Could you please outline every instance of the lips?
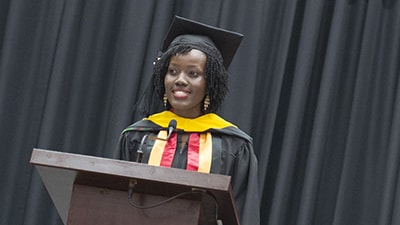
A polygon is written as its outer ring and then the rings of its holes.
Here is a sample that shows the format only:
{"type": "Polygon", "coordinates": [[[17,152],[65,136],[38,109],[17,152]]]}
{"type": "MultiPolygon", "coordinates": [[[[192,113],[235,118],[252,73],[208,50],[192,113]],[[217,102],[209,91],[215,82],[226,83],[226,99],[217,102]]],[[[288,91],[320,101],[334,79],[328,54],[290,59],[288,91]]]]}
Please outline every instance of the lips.
{"type": "Polygon", "coordinates": [[[188,96],[190,93],[190,92],[183,90],[173,90],[172,92],[174,97],[178,99],[180,99],[188,97],[188,96]]]}

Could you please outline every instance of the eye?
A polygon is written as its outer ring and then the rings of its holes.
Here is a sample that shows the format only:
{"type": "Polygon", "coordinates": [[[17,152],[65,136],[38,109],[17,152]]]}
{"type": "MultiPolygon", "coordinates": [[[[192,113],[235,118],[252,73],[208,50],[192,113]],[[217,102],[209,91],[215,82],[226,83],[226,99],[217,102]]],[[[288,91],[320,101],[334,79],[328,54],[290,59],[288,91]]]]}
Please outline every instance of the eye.
{"type": "Polygon", "coordinates": [[[168,68],[167,74],[168,73],[170,75],[176,75],[177,74],[177,70],[173,68],[168,68]]]}
{"type": "Polygon", "coordinates": [[[188,74],[190,77],[197,77],[201,75],[201,73],[197,71],[189,71],[188,74]]]}

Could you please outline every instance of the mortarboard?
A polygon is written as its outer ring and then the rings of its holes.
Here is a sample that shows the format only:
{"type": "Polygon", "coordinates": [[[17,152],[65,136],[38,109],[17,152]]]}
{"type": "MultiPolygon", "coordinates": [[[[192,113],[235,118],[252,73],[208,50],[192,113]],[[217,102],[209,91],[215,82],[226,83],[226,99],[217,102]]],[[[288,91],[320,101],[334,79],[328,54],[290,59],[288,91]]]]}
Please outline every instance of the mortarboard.
{"type": "Polygon", "coordinates": [[[223,64],[226,69],[228,68],[240,44],[243,37],[242,34],[215,27],[185,18],[177,16],[176,15],[164,40],[161,51],[164,52],[172,45],[179,43],[186,43],[194,46],[205,45],[210,46],[219,50],[223,59],[223,64]]]}

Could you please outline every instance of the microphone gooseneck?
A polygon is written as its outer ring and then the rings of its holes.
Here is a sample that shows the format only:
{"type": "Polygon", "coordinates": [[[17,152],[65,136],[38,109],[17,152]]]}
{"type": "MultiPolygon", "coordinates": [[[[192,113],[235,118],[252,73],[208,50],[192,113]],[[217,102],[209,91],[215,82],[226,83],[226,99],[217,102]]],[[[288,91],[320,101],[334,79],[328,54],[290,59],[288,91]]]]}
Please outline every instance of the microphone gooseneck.
{"type": "Polygon", "coordinates": [[[144,144],[148,137],[148,134],[146,134],[142,137],[138,150],[136,152],[136,158],[135,162],[140,163],[142,163],[143,155],[143,148],[144,144]]]}
{"type": "Polygon", "coordinates": [[[136,158],[135,162],[140,163],[142,163],[143,156],[144,152],[143,153],[143,148],[148,138],[155,140],[157,140],[168,141],[172,134],[176,129],[177,125],[177,121],[174,119],[172,119],[169,123],[167,129],[168,129],[168,133],[167,138],[164,139],[146,134],[142,137],[138,150],[136,152],[136,158]]]}

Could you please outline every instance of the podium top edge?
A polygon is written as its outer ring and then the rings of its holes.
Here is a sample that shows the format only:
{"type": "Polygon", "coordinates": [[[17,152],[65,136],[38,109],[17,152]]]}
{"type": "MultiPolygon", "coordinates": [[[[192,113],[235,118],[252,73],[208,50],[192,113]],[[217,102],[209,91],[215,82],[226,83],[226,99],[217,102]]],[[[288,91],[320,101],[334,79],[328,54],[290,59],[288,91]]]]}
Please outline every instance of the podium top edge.
{"type": "Polygon", "coordinates": [[[218,174],[210,174],[174,168],[168,168],[138,163],[134,162],[101,157],[84,155],[37,148],[34,148],[31,156],[30,163],[35,166],[40,166],[57,168],[67,170],[75,170],[79,172],[88,172],[125,177],[160,182],[181,184],[193,187],[210,189],[218,191],[230,191],[230,185],[231,177],[229,176],[218,174]]]}

